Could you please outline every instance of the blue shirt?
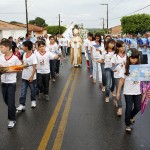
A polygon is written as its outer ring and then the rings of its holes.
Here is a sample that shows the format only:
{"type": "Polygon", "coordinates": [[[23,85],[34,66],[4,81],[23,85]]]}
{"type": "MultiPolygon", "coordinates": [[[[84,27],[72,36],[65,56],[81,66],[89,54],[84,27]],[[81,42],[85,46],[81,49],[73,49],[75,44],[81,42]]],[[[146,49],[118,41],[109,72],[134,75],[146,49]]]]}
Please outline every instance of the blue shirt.
{"type": "Polygon", "coordinates": [[[137,50],[137,39],[130,39],[131,44],[131,48],[136,48],[137,50]]]}

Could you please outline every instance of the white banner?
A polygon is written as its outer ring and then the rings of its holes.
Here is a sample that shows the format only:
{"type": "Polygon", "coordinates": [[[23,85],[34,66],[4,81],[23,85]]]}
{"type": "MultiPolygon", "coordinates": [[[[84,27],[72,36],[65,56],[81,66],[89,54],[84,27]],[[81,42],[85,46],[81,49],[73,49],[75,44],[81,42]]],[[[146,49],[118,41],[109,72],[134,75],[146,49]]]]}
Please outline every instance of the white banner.
{"type": "Polygon", "coordinates": [[[66,29],[64,33],[62,34],[64,38],[65,37],[68,41],[69,43],[70,41],[73,36],[72,30],[74,26],[74,25],[73,21],[70,26],[66,29]]]}

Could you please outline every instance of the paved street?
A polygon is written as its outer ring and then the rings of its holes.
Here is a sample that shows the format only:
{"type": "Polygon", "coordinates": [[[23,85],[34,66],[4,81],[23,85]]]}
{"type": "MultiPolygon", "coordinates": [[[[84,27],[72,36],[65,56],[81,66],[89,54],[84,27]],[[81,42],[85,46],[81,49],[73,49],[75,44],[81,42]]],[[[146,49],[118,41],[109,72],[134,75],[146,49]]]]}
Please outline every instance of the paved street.
{"type": "MultiPolygon", "coordinates": [[[[61,65],[60,76],[56,78],[56,83],[50,83],[50,101],[37,100],[37,106],[34,110],[30,106],[30,94],[28,91],[26,106],[26,111],[17,114],[17,123],[15,127],[11,130],[7,130],[7,108],[4,103],[2,98],[2,94],[0,93],[1,100],[0,101],[0,150],[45,150],[43,149],[52,150],[99,150],[150,150],[150,105],[146,110],[144,115],[139,114],[136,118],[136,122],[133,128],[134,128],[131,135],[125,134],[124,115],[119,119],[116,115],[116,111],[113,105],[113,99],[112,97],[110,103],[106,104],[104,101],[104,94],[102,93],[98,83],[94,85],[89,78],[89,73],[86,67],[84,61],[81,68],[72,68],[68,59],[61,65]]],[[[18,102],[20,94],[21,84],[20,73],[17,78],[19,78],[17,86],[16,97],[16,106],[18,106],[18,102]]],[[[125,108],[125,102],[124,104],[124,110],[125,108]]]]}

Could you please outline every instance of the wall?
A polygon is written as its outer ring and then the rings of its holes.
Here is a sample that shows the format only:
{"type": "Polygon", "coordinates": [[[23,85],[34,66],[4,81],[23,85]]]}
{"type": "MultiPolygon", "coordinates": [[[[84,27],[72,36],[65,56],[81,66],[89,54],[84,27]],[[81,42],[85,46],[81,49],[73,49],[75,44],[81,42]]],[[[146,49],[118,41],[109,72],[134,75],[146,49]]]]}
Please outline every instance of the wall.
{"type": "Polygon", "coordinates": [[[24,37],[25,37],[26,31],[26,29],[21,29],[23,30],[3,30],[2,33],[2,38],[9,38],[7,37],[11,36],[15,39],[19,39],[17,38],[21,36],[24,37]]]}
{"type": "Polygon", "coordinates": [[[117,35],[121,33],[122,29],[121,25],[119,26],[118,26],[111,28],[111,35],[117,35]]]}

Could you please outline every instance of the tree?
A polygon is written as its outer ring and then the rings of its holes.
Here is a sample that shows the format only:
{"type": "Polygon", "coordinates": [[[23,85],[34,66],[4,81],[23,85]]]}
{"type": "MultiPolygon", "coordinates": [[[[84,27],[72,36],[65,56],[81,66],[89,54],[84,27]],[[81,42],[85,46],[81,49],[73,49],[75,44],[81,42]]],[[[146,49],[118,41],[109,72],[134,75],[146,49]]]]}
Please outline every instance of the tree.
{"type": "Polygon", "coordinates": [[[42,27],[46,27],[47,25],[44,19],[39,17],[36,17],[35,20],[30,20],[29,23],[30,24],[36,25],[42,27]]]}
{"type": "Polygon", "coordinates": [[[107,29],[103,29],[95,28],[88,28],[87,30],[92,33],[94,34],[98,33],[104,36],[107,32],[107,29]]]}
{"type": "Polygon", "coordinates": [[[122,29],[123,33],[133,33],[138,34],[138,33],[142,34],[148,31],[150,31],[150,15],[146,14],[135,14],[137,15],[125,16],[121,19],[121,21],[122,29]]]}
{"type": "MultiPolygon", "coordinates": [[[[54,34],[52,35],[56,34],[59,34],[59,26],[47,26],[47,30],[48,34],[54,34]]],[[[66,29],[66,27],[62,26],[60,26],[60,34],[62,34],[66,29]]]]}

